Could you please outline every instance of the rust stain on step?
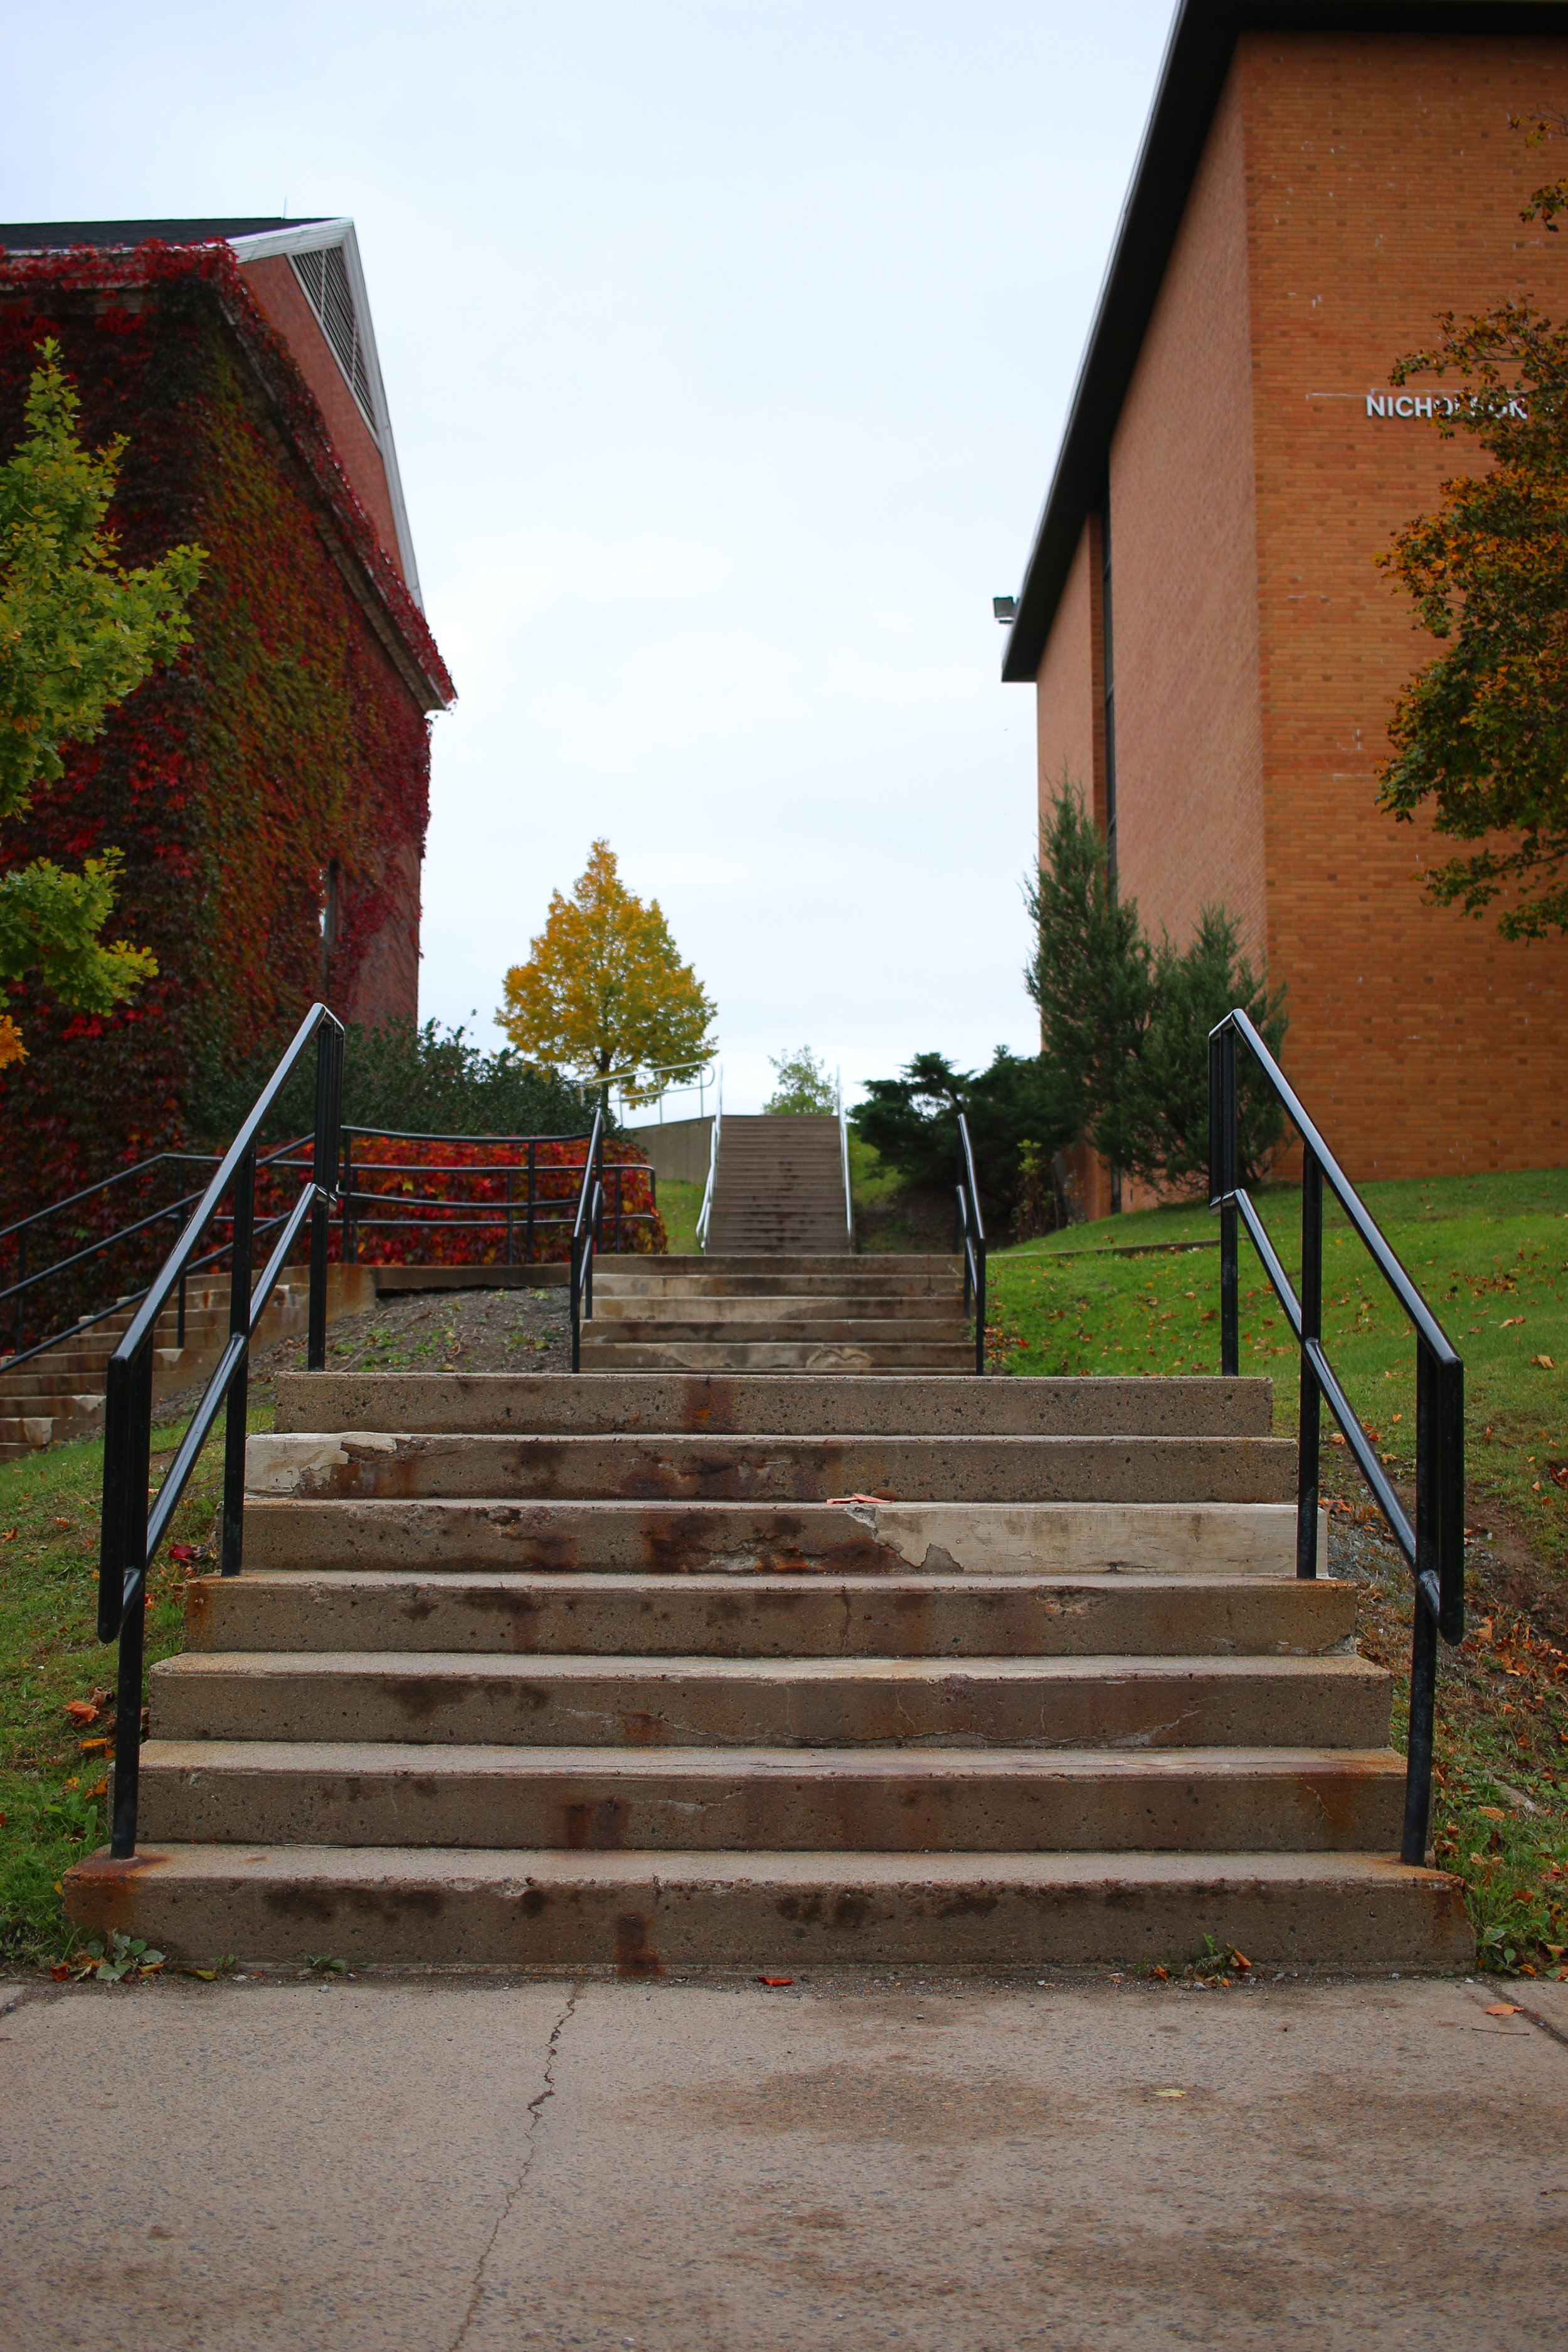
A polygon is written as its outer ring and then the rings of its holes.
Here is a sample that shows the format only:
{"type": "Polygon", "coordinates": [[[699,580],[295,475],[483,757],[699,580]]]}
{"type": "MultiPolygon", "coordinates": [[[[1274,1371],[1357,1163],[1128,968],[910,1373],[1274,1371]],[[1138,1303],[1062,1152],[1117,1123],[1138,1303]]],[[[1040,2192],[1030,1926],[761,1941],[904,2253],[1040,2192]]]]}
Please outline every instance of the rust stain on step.
{"type": "Polygon", "coordinates": [[[644,1978],[663,1976],[665,1969],[649,1939],[647,1920],[640,1914],[627,1913],[616,1917],[615,1934],[616,1973],[621,1978],[644,1978]]]}

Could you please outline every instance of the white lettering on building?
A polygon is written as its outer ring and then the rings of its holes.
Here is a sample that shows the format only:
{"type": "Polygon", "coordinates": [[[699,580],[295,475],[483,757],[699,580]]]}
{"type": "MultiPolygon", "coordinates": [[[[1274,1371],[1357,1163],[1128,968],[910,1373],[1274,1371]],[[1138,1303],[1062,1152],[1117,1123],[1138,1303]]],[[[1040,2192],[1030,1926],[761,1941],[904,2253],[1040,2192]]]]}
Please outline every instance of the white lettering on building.
{"type": "MultiPolygon", "coordinates": [[[[1368,418],[1429,419],[1439,416],[1451,417],[1468,408],[1473,414],[1480,404],[1474,395],[1395,394],[1392,391],[1379,393],[1368,392],[1365,395],[1365,414],[1368,418]]],[[[1495,414],[1528,421],[1528,406],[1516,395],[1497,401],[1495,414]]]]}

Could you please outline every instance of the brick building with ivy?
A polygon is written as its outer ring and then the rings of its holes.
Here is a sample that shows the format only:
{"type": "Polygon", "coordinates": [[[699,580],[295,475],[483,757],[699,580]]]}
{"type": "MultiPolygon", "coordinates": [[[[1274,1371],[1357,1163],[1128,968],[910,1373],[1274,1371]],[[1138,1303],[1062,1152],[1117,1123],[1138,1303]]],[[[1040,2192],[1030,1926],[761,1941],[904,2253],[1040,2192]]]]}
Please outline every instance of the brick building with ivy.
{"type": "Polygon", "coordinates": [[[38,344],[52,336],[79,394],[85,440],[127,439],[111,521],[124,562],[153,561],[175,541],[198,541],[207,557],[184,655],[130,697],[98,740],[66,751],[68,776],[0,839],[0,868],[44,854],[69,866],[110,845],[125,852],[125,877],[112,928],[155,952],[160,976],[107,1020],[71,1015],[30,988],[24,1004],[30,1056],[0,1076],[0,1118],[7,1135],[0,1223],[116,1164],[187,1135],[216,1078],[291,1029],[305,1006],[322,993],[345,1018],[371,1024],[417,1015],[420,867],[428,813],[429,717],[450,702],[454,689],[426,621],[353,223],[341,218],[0,224],[0,453],[15,446],[38,344]]]}

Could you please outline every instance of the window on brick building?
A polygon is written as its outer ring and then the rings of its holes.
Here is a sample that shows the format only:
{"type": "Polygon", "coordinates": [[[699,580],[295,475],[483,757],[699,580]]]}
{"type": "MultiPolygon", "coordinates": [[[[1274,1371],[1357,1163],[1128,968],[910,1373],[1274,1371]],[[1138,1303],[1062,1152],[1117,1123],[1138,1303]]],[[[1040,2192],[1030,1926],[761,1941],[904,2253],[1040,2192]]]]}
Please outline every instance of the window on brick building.
{"type": "Polygon", "coordinates": [[[373,403],[360,322],[342,245],[317,251],[289,255],[291,264],[367,421],[374,430],[373,403]]]}

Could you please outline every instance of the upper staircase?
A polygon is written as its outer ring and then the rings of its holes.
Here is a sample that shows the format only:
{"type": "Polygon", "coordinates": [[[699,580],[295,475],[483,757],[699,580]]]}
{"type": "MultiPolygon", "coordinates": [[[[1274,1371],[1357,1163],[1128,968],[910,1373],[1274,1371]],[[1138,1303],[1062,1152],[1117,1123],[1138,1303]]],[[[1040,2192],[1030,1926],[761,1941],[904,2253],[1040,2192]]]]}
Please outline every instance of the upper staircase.
{"type": "Polygon", "coordinates": [[[581,1362],[584,1371],[703,1370],[830,1372],[973,1370],[975,1346],[965,1331],[961,1260],[943,1256],[785,1254],[726,1257],[710,1252],[696,1257],[637,1255],[596,1259],[594,1275],[594,1312],[582,1328],[581,1362]]]}
{"type": "Polygon", "coordinates": [[[1354,1653],[1352,1588],[1295,1578],[1295,1446],[1270,1434],[1271,1387],[1264,1381],[315,1374],[279,1377],[276,1435],[251,1438],[244,1574],[187,1586],[185,1652],[152,1670],[152,1738],[141,1752],[142,1847],[132,1860],[93,1856],[68,1874],[68,1911],[81,1927],[143,1935],[176,1958],[484,1965],[643,1974],[694,1966],[1182,1964],[1210,1937],[1260,1963],[1449,1967],[1474,1954],[1456,1881],[1397,1861],[1405,1770],[1389,1742],[1391,1677],[1354,1653]]]}
{"type": "Polygon", "coordinates": [[[848,1219],[839,1123],[833,1115],[725,1115],[721,1126],[706,1252],[721,1257],[849,1255],[855,1246],[848,1219]]]}

